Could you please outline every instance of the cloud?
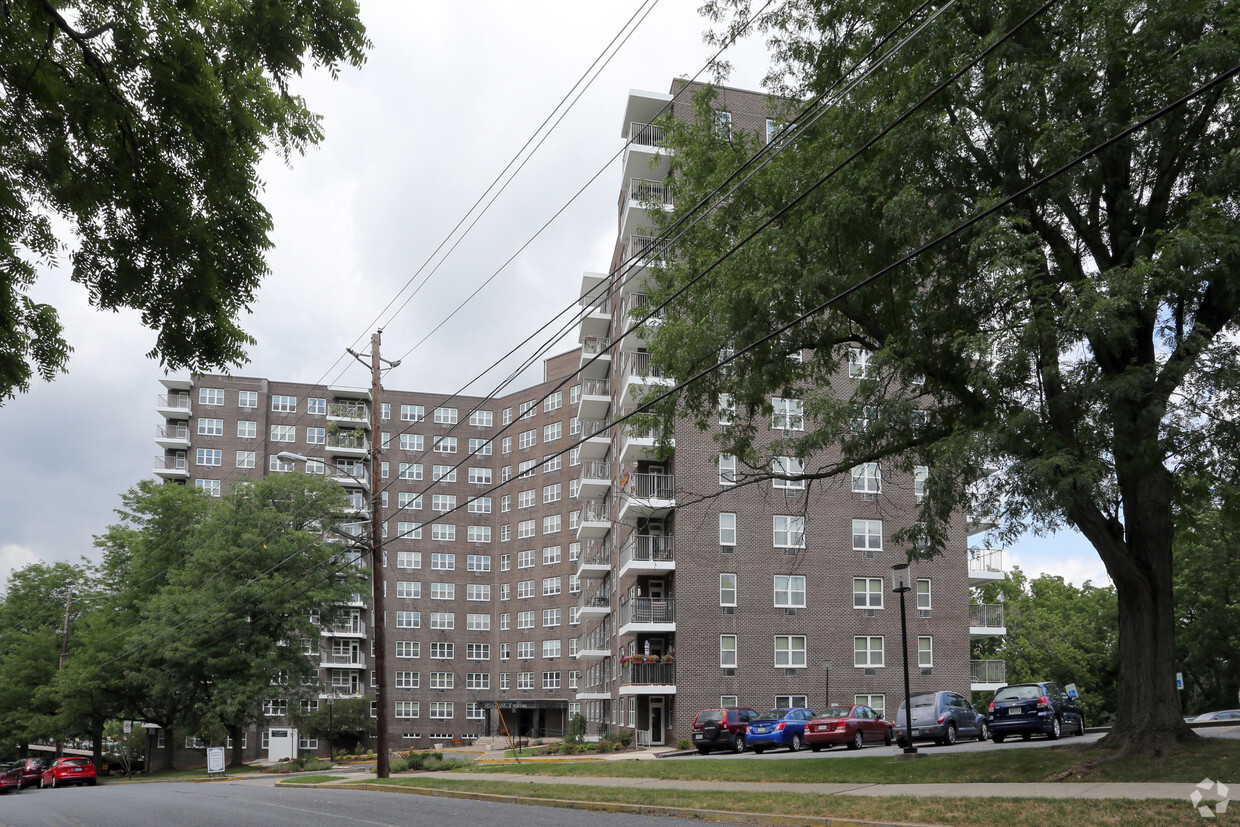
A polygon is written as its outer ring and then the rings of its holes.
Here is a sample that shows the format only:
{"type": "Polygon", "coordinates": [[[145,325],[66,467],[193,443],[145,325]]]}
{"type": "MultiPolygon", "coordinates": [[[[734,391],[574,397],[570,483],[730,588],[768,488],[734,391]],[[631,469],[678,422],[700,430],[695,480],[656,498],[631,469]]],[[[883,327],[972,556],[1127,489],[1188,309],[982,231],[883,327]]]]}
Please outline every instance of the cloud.
{"type": "Polygon", "coordinates": [[[35,550],[29,547],[13,544],[2,544],[0,548],[0,584],[6,589],[10,577],[13,572],[35,563],[41,562],[41,557],[35,550]]]}

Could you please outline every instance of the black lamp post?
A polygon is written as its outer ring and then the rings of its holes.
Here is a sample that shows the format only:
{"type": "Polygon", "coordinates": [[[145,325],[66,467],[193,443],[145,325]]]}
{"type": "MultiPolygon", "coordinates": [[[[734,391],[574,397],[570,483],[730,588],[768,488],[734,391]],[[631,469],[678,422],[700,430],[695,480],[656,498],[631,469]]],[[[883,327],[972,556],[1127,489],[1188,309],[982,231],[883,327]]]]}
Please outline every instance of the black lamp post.
{"type": "Polygon", "coordinates": [[[829,695],[829,685],[830,663],[825,661],[823,662],[824,674],[824,711],[832,706],[831,705],[829,695]]]}
{"type": "Polygon", "coordinates": [[[905,696],[906,722],[905,747],[902,752],[911,755],[918,752],[913,744],[911,723],[912,713],[907,632],[907,623],[905,603],[905,594],[912,589],[909,583],[909,563],[904,563],[893,565],[893,592],[900,594],[900,610],[905,696]]]}
{"type": "Polygon", "coordinates": [[[334,760],[334,698],[328,697],[329,719],[328,737],[329,747],[329,752],[328,761],[334,760]]]}

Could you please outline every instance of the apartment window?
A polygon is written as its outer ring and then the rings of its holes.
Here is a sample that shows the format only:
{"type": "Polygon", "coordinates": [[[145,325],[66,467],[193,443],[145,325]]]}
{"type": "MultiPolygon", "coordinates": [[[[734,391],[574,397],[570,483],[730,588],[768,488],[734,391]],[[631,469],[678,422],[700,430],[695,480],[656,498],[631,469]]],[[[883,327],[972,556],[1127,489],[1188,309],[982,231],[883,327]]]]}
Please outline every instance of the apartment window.
{"type": "Polygon", "coordinates": [[[409,671],[397,671],[395,674],[395,688],[400,689],[418,689],[420,682],[420,673],[409,671]]]}
{"type": "Polygon", "coordinates": [[[535,504],[536,499],[534,490],[530,490],[528,491],[523,491],[518,493],[517,500],[517,507],[520,509],[525,509],[532,508],[535,504]]]}
{"type": "Polygon", "coordinates": [[[467,631],[489,631],[491,627],[491,615],[486,613],[468,613],[466,627],[467,631]]]}
{"type": "Polygon", "coordinates": [[[501,542],[508,542],[511,538],[511,525],[502,525],[500,528],[500,538],[501,542]]]}
{"type": "Polygon", "coordinates": [[[730,112],[724,111],[716,111],[716,136],[721,139],[725,140],[730,139],[732,126],[732,117],[730,112]]]}
{"type": "Polygon", "coordinates": [[[719,458],[719,484],[726,486],[735,485],[736,481],[736,457],[733,455],[722,454],[719,458]]]}
{"type": "Polygon", "coordinates": [[[293,396],[273,395],[271,398],[271,410],[274,412],[291,413],[296,412],[297,406],[297,397],[293,396]]]}
{"type": "Polygon", "coordinates": [[[733,668],[737,666],[738,656],[738,635],[720,635],[720,666],[724,668],[733,668]]]}
{"type": "Polygon", "coordinates": [[[517,690],[532,690],[534,687],[534,672],[519,672],[517,679],[517,690]]]}
{"type": "Polygon", "coordinates": [[[455,509],[456,505],[456,496],[445,494],[432,494],[432,510],[438,512],[446,512],[455,509]]]}
{"type": "Polygon", "coordinates": [[[775,705],[778,708],[795,707],[804,707],[808,705],[808,698],[804,695],[775,695],[775,705]]]}
{"type": "Polygon", "coordinates": [[[558,640],[546,640],[542,642],[542,657],[547,659],[560,657],[562,650],[562,641],[558,640]]]}
{"type": "Polygon", "coordinates": [[[531,448],[537,444],[537,433],[535,429],[531,429],[520,433],[518,439],[518,447],[522,449],[531,448]]]}
{"type": "Polygon", "coordinates": [[[558,608],[552,609],[544,609],[542,612],[542,626],[545,628],[553,628],[561,625],[562,614],[562,610],[558,608]]]}
{"type": "Polygon", "coordinates": [[[236,451],[236,467],[241,468],[256,468],[256,452],[252,451],[236,451]]]}
{"type": "Polygon", "coordinates": [[[209,449],[199,448],[196,452],[196,463],[200,466],[222,466],[222,450],[218,449],[209,449]]]}
{"type": "Polygon", "coordinates": [[[477,438],[469,438],[469,451],[471,455],[481,455],[488,456],[492,454],[492,444],[490,440],[477,438]]]}
{"type": "Polygon", "coordinates": [[[563,391],[555,391],[547,396],[543,402],[543,408],[544,412],[550,412],[561,408],[563,404],[563,391]]]}
{"type": "Polygon", "coordinates": [[[469,499],[467,506],[468,513],[480,513],[484,514],[491,513],[492,507],[492,501],[490,497],[485,496],[469,499]]]}
{"type": "Polygon", "coordinates": [[[720,393],[718,403],[718,421],[721,426],[728,426],[734,423],[735,411],[735,401],[731,395],[720,393]]]}
{"type": "Polygon", "coordinates": [[[218,480],[213,480],[197,479],[194,486],[209,496],[217,497],[221,497],[221,482],[218,480]]]}
{"type": "Polygon", "coordinates": [[[400,417],[401,421],[412,422],[420,422],[424,420],[425,416],[424,407],[420,405],[408,405],[402,404],[400,407],[400,417]]]}
{"type": "MultiPolygon", "coordinates": [[[[505,643],[500,643],[499,656],[499,661],[507,661],[511,659],[511,643],[503,642],[505,643]]],[[[501,688],[504,688],[504,683],[501,679],[501,688]]]]}
{"type": "Polygon", "coordinates": [[[562,558],[561,546],[552,546],[543,548],[542,557],[542,565],[546,566],[558,564],[562,558]]]}
{"type": "Polygon", "coordinates": [[[542,587],[542,592],[543,596],[553,596],[561,593],[562,579],[560,576],[543,578],[542,587]]]}
{"type": "Polygon", "coordinates": [[[562,495],[562,487],[560,483],[557,483],[543,487],[543,500],[544,504],[556,502],[560,500],[562,495]]]}
{"type": "Polygon", "coordinates": [[[932,636],[918,636],[918,665],[922,668],[929,668],[933,667],[933,640],[932,636]]]}
{"type": "Polygon", "coordinates": [[[512,449],[512,437],[503,437],[501,445],[502,454],[507,455],[511,453],[512,449]]]}
{"type": "Polygon", "coordinates": [[[573,606],[569,608],[569,625],[575,626],[580,623],[579,615],[580,607],[573,606]]]}
{"type": "Polygon", "coordinates": [[[203,388],[199,388],[199,404],[209,406],[220,406],[224,405],[224,389],[203,388]]]}
{"type": "Polygon", "coordinates": [[[451,600],[455,599],[455,584],[434,582],[431,585],[430,599],[434,600],[451,600]]]}
{"type": "MultiPolygon", "coordinates": [[[[802,461],[793,457],[778,457],[773,460],[773,475],[799,476],[804,474],[804,467],[802,461]]],[[[807,486],[805,479],[786,479],[776,476],[773,480],[773,486],[777,489],[803,489],[807,486]]]]}
{"type": "Polygon", "coordinates": [[[431,569],[441,571],[450,571],[455,570],[455,553],[432,553],[431,558],[431,569]]]}
{"type": "Polygon", "coordinates": [[[420,643],[412,641],[396,641],[396,657],[403,659],[415,659],[420,657],[420,643]]]}
{"type": "Polygon", "coordinates": [[[258,407],[257,392],[253,391],[238,391],[238,407],[245,409],[254,409],[258,407]]]}
{"type": "Polygon", "coordinates": [[[469,690],[486,690],[490,689],[490,673],[467,673],[466,678],[466,688],[469,690]]]}
{"type": "Polygon", "coordinates": [[[417,581],[397,581],[396,588],[396,598],[417,599],[421,597],[421,583],[417,581]]]}
{"type": "Polygon", "coordinates": [[[881,493],[881,473],[879,463],[871,462],[856,466],[851,470],[852,480],[852,491],[856,493],[871,494],[881,493]]]}
{"type": "Polygon", "coordinates": [[[535,554],[534,550],[518,551],[517,558],[517,569],[533,568],[535,564],[535,554]]]}
{"type": "Polygon", "coordinates": [[[774,636],[774,663],[775,667],[794,668],[804,668],[806,664],[806,636],[774,636]]]}
{"type": "Polygon", "coordinates": [[[453,454],[457,452],[457,437],[444,436],[434,438],[433,450],[438,453],[447,454],[453,454]]]}
{"type": "Polygon", "coordinates": [[[429,688],[433,690],[441,689],[443,690],[454,689],[455,680],[455,674],[451,672],[431,672],[430,677],[429,688]]]}
{"type": "MultiPolygon", "coordinates": [[[[487,572],[491,570],[491,555],[471,554],[467,556],[467,571],[474,572],[487,572]]],[[[489,540],[489,526],[488,531],[487,539],[489,540]]]]}
{"type": "MultiPolygon", "coordinates": [[[[412,570],[421,568],[421,552],[397,551],[397,568],[400,569],[412,570]]],[[[402,523],[401,526],[418,524],[408,524],[402,523]]]]}
{"type": "Polygon", "coordinates": [[[562,515],[556,515],[544,516],[542,532],[546,535],[560,532],[562,527],[562,515]]]}
{"type": "Polygon", "coordinates": [[[499,623],[499,631],[510,631],[511,617],[510,613],[501,613],[499,623]]]}
{"type": "Polygon", "coordinates": [[[455,540],[455,525],[450,525],[438,523],[434,523],[431,527],[431,540],[440,540],[451,541],[455,540]]]}
{"type": "Polygon", "coordinates": [[[881,578],[863,578],[853,578],[853,594],[854,608],[867,609],[883,609],[883,602],[884,584],[881,578]]]}
{"type": "Polygon", "coordinates": [[[517,647],[517,658],[520,660],[527,660],[535,658],[534,642],[530,641],[518,642],[517,647]]]}
{"type": "Polygon", "coordinates": [[[558,690],[561,686],[561,674],[558,670],[553,672],[542,672],[542,688],[546,690],[558,690]]]}
{"type": "Polygon", "coordinates": [[[534,537],[536,529],[536,524],[534,520],[521,521],[517,525],[517,535],[518,539],[534,537]]]}
{"type": "Polygon", "coordinates": [[[859,668],[882,667],[884,663],[884,647],[883,636],[856,636],[854,640],[854,666],[859,668]]]}
{"type": "Polygon", "coordinates": [[[397,498],[398,508],[405,509],[420,510],[422,507],[422,500],[421,495],[410,492],[399,492],[397,498]]]}
{"type": "MultiPolygon", "coordinates": [[[[430,642],[430,658],[443,660],[454,659],[454,643],[450,642],[430,642]]],[[[432,628],[436,628],[434,624],[435,615],[432,615],[432,628]]],[[[453,624],[440,628],[453,629],[453,624]]],[[[452,620],[454,616],[449,614],[447,617],[452,620]]]]}
{"type": "Polygon", "coordinates": [[[885,695],[881,694],[858,694],[854,696],[854,705],[868,706],[875,711],[881,714],[885,714],[885,695]]]}
{"type": "Polygon", "coordinates": [[[292,471],[294,466],[292,461],[285,461],[277,455],[271,455],[269,458],[269,470],[279,472],[288,472],[292,471]]]}
{"type": "Polygon", "coordinates": [[[448,720],[454,717],[454,702],[430,702],[430,718],[438,720],[448,720]]]}
{"type": "Polygon", "coordinates": [[[475,602],[489,601],[491,588],[490,584],[467,584],[466,589],[466,599],[475,602]]]}
{"type": "Polygon", "coordinates": [[[458,409],[450,407],[437,407],[434,411],[433,417],[436,424],[447,424],[449,425],[456,424],[458,420],[458,409]]]}
{"type": "Polygon", "coordinates": [[[882,549],[882,520],[852,520],[853,540],[853,549],[860,551],[878,551],[882,549]]]}
{"type": "Polygon", "coordinates": [[[734,573],[721,573],[719,576],[719,598],[720,606],[731,606],[733,607],[737,605],[737,575],[734,573]]]}
{"type": "Polygon", "coordinates": [[[869,351],[858,347],[850,347],[848,350],[848,375],[853,378],[867,378],[870,372],[869,365],[871,355],[869,351]]]}
{"type": "Polygon", "coordinates": [[[931,594],[931,579],[918,579],[916,583],[917,607],[920,610],[930,610],[932,607],[931,594]]]}
{"type": "MultiPolygon", "coordinates": [[[[398,529],[396,539],[401,539],[410,540],[421,539],[422,534],[421,527],[421,523],[415,522],[397,522],[398,529]]],[[[398,552],[398,554],[416,554],[420,566],[420,553],[406,552],[398,552]]]]}
{"type": "Polygon", "coordinates": [[[402,451],[420,451],[424,450],[424,440],[423,435],[403,433],[399,435],[399,446],[402,451]]]}
{"type": "Polygon", "coordinates": [[[198,435],[211,436],[223,436],[223,420],[211,418],[199,418],[197,431],[198,435]]]}
{"type": "Polygon", "coordinates": [[[547,443],[558,440],[562,435],[563,427],[563,422],[556,422],[544,426],[543,433],[543,442],[547,443]]]}
{"type": "Polygon", "coordinates": [[[381,421],[389,421],[391,417],[391,404],[386,402],[381,403],[381,421]]]}
{"type": "Polygon", "coordinates": [[[537,461],[532,459],[527,461],[523,461],[519,463],[518,474],[518,478],[522,479],[531,478],[534,476],[536,469],[537,461]]]}
{"type": "Polygon", "coordinates": [[[804,516],[775,515],[773,519],[773,545],[778,548],[805,548],[804,521],[804,516]]]}
{"type": "Polygon", "coordinates": [[[720,545],[727,546],[735,546],[737,542],[736,513],[719,513],[719,539],[720,545]]]}
{"type": "Polygon", "coordinates": [[[406,611],[396,611],[397,628],[404,628],[409,629],[420,628],[421,625],[420,612],[406,611]]]}
{"type": "Polygon", "coordinates": [[[535,581],[530,580],[528,581],[519,581],[517,584],[517,595],[518,599],[525,599],[532,598],[535,593],[535,581]]]}
{"type": "Polygon", "coordinates": [[[774,603],[775,607],[794,608],[805,608],[805,575],[774,575],[774,603]]]}
{"type": "Polygon", "coordinates": [[[270,429],[270,437],[271,441],[281,443],[290,443],[296,441],[295,433],[297,427],[288,425],[273,425],[270,429]]]}
{"type": "Polygon", "coordinates": [[[912,473],[915,499],[920,503],[925,499],[928,476],[928,466],[915,466],[912,473]]]}
{"type": "MultiPolygon", "coordinates": [[[[415,701],[395,701],[394,714],[394,718],[399,719],[413,719],[419,717],[419,702],[415,701]]],[[[397,673],[399,682],[399,675],[402,673],[397,673]]],[[[401,688],[398,683],[397,688],[401,688]]]]}
{"type": "Polygon", "coordinates": [[[772,428],[779,430],[804,430],[803,404],[802,400],[796,399],[773,398],[772,428]]]}
{"type": "Polygon", "coordinates": [[[306,442],[310,445],[322,445],[326,443],[326,429],[317,427],[306,427],[306,442]]]}
{"type": "Polygon", "coordinates": [[[466,702],[466,720],[484,720],[486,715],[484,707],[479,702],[466,702]]]}
{"type": "MultiPolygon", "coordinates": [[[[239,420],[237,423],[237,437],[251,439],[256,438],[257,431],[255,421],[243,421],[239,420]]],[[[199,420],[200,424],[200,434],[201,432],[201,424],[204,420],[199,420]]]]}
{"type": "Polygon", "coordinates": [[[517,612],[517,629],[530,629],[534,628],[535,620],[535,612],[532,610],[517,612]]]}
{"type": "Polygon", "coordinates": [[[319,398],[311,397],[307,399],[307,413],[311,415],[325,415],[327,412],[327,402],[325,398],[319,398]]]}
{"type": "Polygon", "coordinates": [[[282,717],[287,715],[288,704],[287,699],[278,698],[276,699],[265,699],[263,706],[263,715],[271,717],[282,717]]]}
{"type": "Polygon", "coordinates": [[[470,412],[469,423],[470,425],[482,427],[491,427],[493,424],[493,412],[488,410],[475,410],[470,412]]]}
{"type": "Polygon", "coordinates": [[[568,592],[571,594],[579,594],[581,590],[579,577],[575,574],[569,576],[568,592]]]}
{"type": "Polygon", "coordinates": [[[579,542],[573,542],[569,544],[569,562],[577,562],[580,558],[582,544],[579,542]]]}
{"type": "Polygon", "coordinates": [[[536,412],[536,401],[528,401],[520,404],[520,419],[532,419],[536,412]]]}

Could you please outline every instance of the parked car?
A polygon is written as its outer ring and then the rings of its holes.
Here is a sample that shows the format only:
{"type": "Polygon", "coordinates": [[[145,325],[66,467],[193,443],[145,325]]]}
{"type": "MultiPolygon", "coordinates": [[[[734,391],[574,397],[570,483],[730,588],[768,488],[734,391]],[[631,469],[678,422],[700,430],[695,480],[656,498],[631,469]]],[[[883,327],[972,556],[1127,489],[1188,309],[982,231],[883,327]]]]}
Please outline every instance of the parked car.
{"type": "Polygon", "coordinates": [[[889,746],[893,740],[891,723],[883,718],[882,714],[865,705],[850,706],[838,705],[829,708],[809,721],[804,731],[804,741],[814,752],[840,744],[845,744],[851,749],[859,749],[866,743],[882,743],[889,746]]]}
{"type": "Polygon", "coordinates": [[[700,711],[693,723],[691,736],[694,747],[704,756],[714,749],[727,748],[736,753],[744,753],[749,722],[758,717],[757,711],[749,708],[734,707],[710,709],[700,711]]]}
{"type": "MultiPolygon", "coordinates": [[[[913,710],[911,731],[912,741],[932,741],[941,745],[952,745],[961,737],[974,737],[982,741],[987,740],[990,732],[986,716],[977,712],[968,699],[959,693],[948,691],[929,691],[912,694],[911,701],[913,710]]],[[[896,714],[894,725],[896,742],[902,749],[908,745],[908,725],[906,705],[903,701],[896,714]]]]}
{"type": "Polygon", "coordinates": [[[41,759],[35,758],[26,758],[18,760],[14,765],[20,770],[20,788],[39,787],[42,773],[46,768],[46,762],[41,759]]]}
{"type": "Polygon", "coordinates": [[[1045,733],[1051,740],[1058,739],[1064,731],[1083,736],[1086,727],[1083,711],[1065,691],[1054,682],[1035,682],[1005,686],[997,691],[989,707],[989,723],[992,741],[1000,744],[1009,735],[1020,735],[1027,740],[1035,733],[1045,733]]]}
{"type": "Polygon", "coordinates": [[[778,708],[769,710],[750,722],[747,735],[748,746],[756,753],[760,754],[769,748],[787,747],[792,752],[798,751],[803,745],[806,725],[815,715],[813,710],[802,707],[794,708],[778,708]]]}
{"type": "Polygon", "coordinates": [[[68,785],[81,785],[96,786],[96,773],[94,765],[89,758],[81,757],[63,757],[56,760],[42,772],[40,787],[56,788],[68,785]]]}
{"type": "Polygon", "coordinates": [[[1222,720],[1233,720],[1240,719],[1240,709],[1234,709],[1232,710],[1223,710],[1204,713],[1190,720],[1194,722],[1222,720]]]}
{"type": "Polygon", "coordinates": [[[6,794],[10,792],[17,794],[20,790],[20,786],[21,774],[20,763],[11,763],[7,764],[0,764],[0,794],[6,794]]]}

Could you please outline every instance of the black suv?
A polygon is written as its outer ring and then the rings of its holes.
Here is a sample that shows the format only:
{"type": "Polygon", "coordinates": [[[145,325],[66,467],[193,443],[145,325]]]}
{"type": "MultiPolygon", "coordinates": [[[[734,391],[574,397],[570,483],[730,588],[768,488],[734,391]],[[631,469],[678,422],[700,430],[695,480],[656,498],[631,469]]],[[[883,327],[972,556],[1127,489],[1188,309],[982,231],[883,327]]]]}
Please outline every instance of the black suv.
{"type": "Polygon", "coordinates": [[[759,718],[759,712],[750,708],[715,708],[701,711],[696,717],[692,727],[692,744],[703,756],[715,749],[726,748],[736,753],[744,753],[749,721],[759,718]]]}
{"type": "Polygon", "coordinates": [[[992,741],[1000,744],[1008,735],[1020,735],[1027,740],[1035,733],[1045,733],[1051,740],[1058,739],[1064,731],[1083,736],[1086,727],[1083,712],[1074,700],[1054,682],[1035,682],[1005,686],[997,691],[989,707],[989,723],[992,741]]]}

